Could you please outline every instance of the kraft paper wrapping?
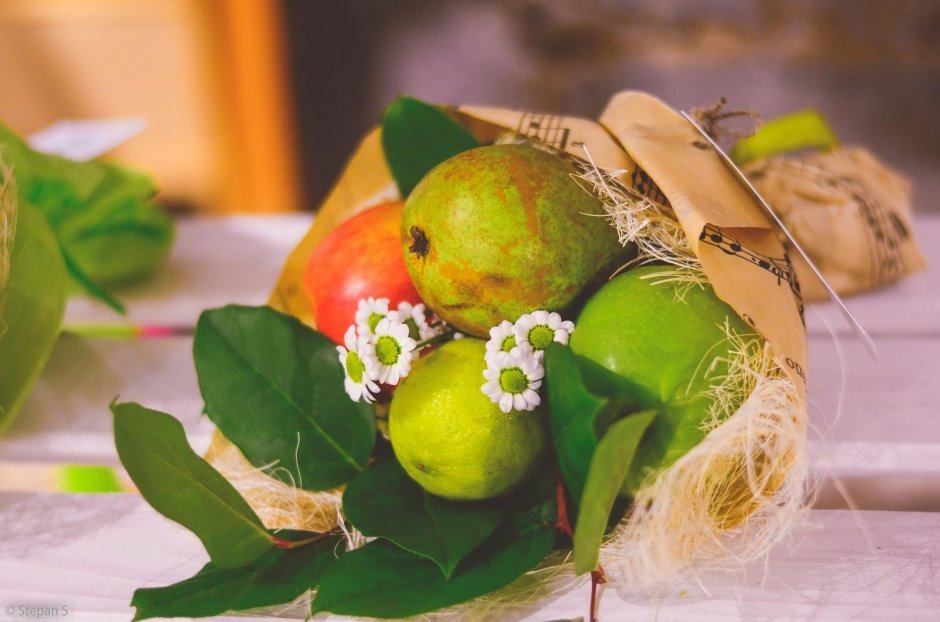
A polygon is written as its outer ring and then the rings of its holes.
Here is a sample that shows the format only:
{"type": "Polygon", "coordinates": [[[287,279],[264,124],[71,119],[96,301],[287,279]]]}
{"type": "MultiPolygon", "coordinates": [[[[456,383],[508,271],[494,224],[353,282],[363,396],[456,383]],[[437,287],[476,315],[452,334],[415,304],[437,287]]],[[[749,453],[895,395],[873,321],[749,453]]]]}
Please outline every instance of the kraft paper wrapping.
{"type": "MultiPolygon", "coordinates": [[[[843,148],[828,152],[797,156],[773,157],[748,166],[746,172],[759,191],[776,209],[790,230],[836,290],[845,295],[858,293],[893,282],[927,266],[913,234],[910,184],[905,178],[888,168],[864,148],[843,148]]],[[[827,301],[828,295],[799,254],[791,253],[805,301],[827,301]]]]}
{"type": "MultiPolygon", "coordinates": [[[[770,342],[779,364],[797,385],[801,398],[805,398],[806,347],[799,290],[792,263],[767,218],[714,152],[701,148],[697,131],[681,116],[659,100],[641,92],[622,92],[613,97],[598,122],[583,119],[481,107],[460,107],[451,112],[485,143],[508,131],[538,139],[583,160],[586,146],[598,168],[620,172],[620,179],[644,195],[656,194],[659,201],[671,204],[717,294],[770,342]]],[[[382,153],[379,130],[373,130],[361,143],[321,207],[311,229],[290,255],[270,301],[271,306],[315,325],[301,279],[308,259],[319,242],[335,225],[382,200],[396,196],[395,185],[382,153]]]]}

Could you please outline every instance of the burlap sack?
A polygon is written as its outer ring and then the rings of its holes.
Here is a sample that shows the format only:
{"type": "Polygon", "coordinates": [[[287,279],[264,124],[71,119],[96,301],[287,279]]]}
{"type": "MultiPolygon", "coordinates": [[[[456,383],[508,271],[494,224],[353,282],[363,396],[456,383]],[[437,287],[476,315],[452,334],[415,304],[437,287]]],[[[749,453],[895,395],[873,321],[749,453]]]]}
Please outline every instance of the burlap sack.
{"type": "MultiPolygon", "coordinates": [[[[863,292],[895,281],[925,267],[925,261],[915,239],[912,224],[911,188],[907,180],[862,148],[841,148],[828,152],[772,157],[747,166],[746,172],[760,192],[776,209],[790,230],[839,294],[847,295],[863,292]]],[[[827,301],[828,295],[800,255],[791,253],[805,301],[827,301]]]]}
{"type": "MultiPolygon", "coordinates": [[[[15,183],[11,172],[4,161],[2,152],[0,154],[0,312],[2,312],[5,300],[6,286],[10,273],[11,265],[10,265],[16,226],[17,204],[15,183]]],[[[1,325],[0,330],[4,329],[1,325]]]]}

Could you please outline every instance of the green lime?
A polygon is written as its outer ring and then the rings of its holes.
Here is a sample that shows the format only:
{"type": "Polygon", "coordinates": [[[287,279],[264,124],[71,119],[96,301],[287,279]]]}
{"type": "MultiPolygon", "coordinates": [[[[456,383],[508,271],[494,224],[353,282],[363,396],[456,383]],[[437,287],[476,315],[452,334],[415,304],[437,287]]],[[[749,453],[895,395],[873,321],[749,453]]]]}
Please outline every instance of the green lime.
{"type": "Polygon", "coordinates": [[[454,500],[479,500],[495,497],[508,492],[530,476],[544,457],[548,445],[545,417],[540,407],[533,411],[504,413],[482,392],[485,348],[483,340],[468,337],[446,343],[415,363],[410,373],[395,390],[389,415],[389,435],[396,457],[410,477],[432,494],[454,500]]]}

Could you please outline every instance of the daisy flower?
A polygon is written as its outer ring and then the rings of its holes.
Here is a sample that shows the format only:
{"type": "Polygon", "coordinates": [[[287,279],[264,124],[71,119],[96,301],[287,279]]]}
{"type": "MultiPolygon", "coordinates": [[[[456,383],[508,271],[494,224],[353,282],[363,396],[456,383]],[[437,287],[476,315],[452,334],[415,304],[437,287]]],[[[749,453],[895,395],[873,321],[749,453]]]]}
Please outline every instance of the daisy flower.
{"type": "Polygon", "coordinates": [[[507,413],[514,409],[518,411],[535,409],[540,403],[540,398],[537,392],[542,383],[544,372],[540,357],[530,349],[514,348],[509,352],[496,352],[488,363],[487,368],[483,374],[486,380],[481,389],[493,402],[498,404],[501,411],[507,413]]]}
{"type": "Polygon", "coordinates": [[[417,341],[424,341],[433,337],[441,333],[440,327],[431,327],[426,316],[426,308],[424,304],[413,305],[406,301],[400,302],[396,312],[400,321],[409,327],[409,336],[417,341]]]}
{"type": "Polygon", "coordinates": [[[372,341],[378,366],[378,381],[383,384],[396,385],[400,379],[409,373],[412,359],[415,353],[416,341],[409,336],[409,327],[400,321],[397,316],[391,316],[383,319],[377,324],[372,341]]]}
{"type": "Polygon", "coordinates": [[[357,310],[355,316],[355,323],[361,335],[370,335],[374,334],[376,327],[380,321],[389,315],[389,299],[368,297],[359,301],[357,310]]]}
{"type": "Polygon", "coordinates": [[[353,401],[361,400],[367,403],[372,403],[375,399],[374,395],[380,390],[376,382],[378,375],[378,365],[373,347],[368,336],[364,335],[357,335],[356,325],[351,325],[347,330],[344,336],[345,346],[336,346],[340,362],[343,367],[345,374],[344,386],[347,393],[353,401]]]}
{"type": "Polygon", "coordinates": [[[516,345],[516,338],[513,332],[513,324],[505,319],[497,325],[491,328],[489,332],[490,338],[486,344],[486,350],[485,359],[488,363],[498,352],[510,352],[516,345]]]}
{"type": "Polygon", "coordinates": [[[518,345],[526,344],[536,351],[544,351],[553,341],[567,346],[570,335],[574,330],[574,323],[570,321],[563,321],[558,313],[552,313],[542,310],[538,310],[521,316],[513,326],[513,334],[518,345]]]}

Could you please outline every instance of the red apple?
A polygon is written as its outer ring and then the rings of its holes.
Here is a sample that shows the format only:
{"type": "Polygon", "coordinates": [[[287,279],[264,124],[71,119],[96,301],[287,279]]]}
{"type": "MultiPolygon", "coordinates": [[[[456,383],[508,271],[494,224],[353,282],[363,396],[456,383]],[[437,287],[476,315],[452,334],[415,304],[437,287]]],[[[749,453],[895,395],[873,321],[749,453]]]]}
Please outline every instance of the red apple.
{"type": "Polygon", "coordinates": [[[310,257],[304,276],[304,284],[311,301],[318,330],[341,345],[346,330],[354,321],[359,300],[366,297],[389,298],[391,310],[404,300],[417,305],[421,300],[410,279],[401,249],[400,228],[404,203],[399,201],[382,204],[366,210],[343,222],[325,237],[310,257]]]}

